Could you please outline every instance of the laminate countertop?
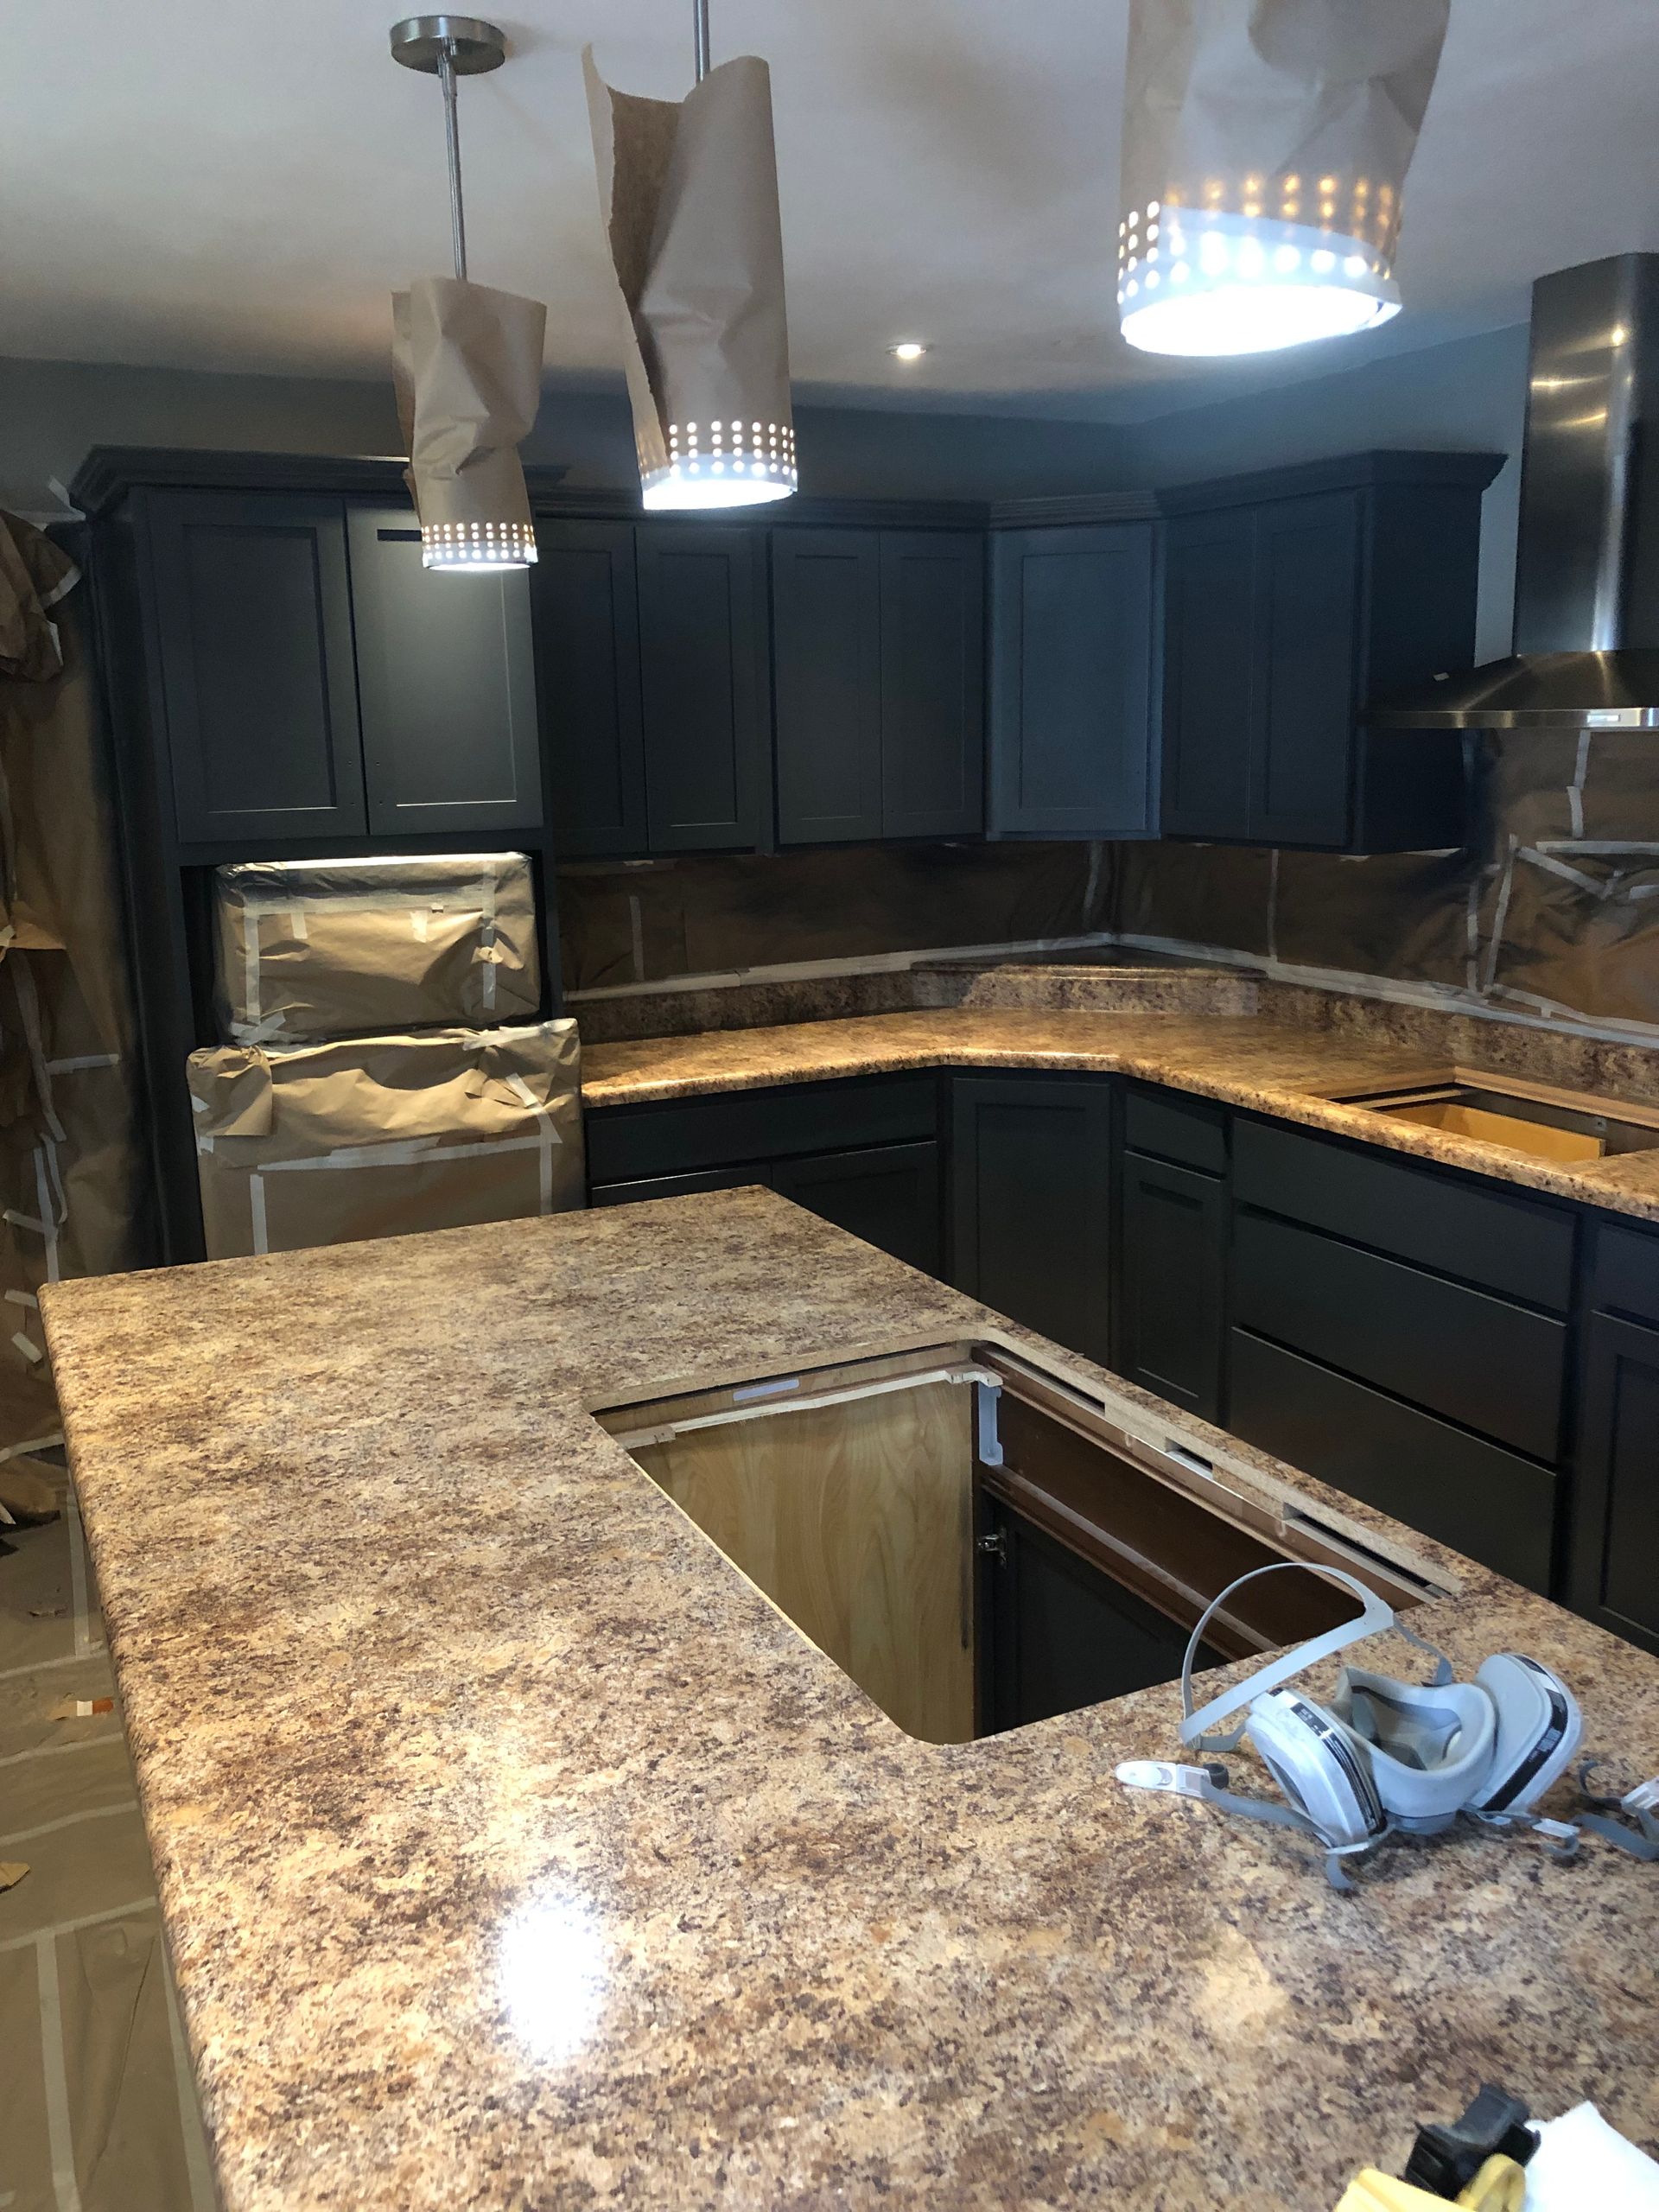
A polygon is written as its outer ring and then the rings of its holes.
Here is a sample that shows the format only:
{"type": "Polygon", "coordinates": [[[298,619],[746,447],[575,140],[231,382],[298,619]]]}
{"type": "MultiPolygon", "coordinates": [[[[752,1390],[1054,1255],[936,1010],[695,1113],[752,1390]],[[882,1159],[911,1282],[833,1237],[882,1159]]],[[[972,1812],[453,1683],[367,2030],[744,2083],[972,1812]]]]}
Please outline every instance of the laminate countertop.
{"type": "MultiPolygon", "coordinates": [[[[1575,1686],[1593,1748],[1640,1777],[1659,1768],[1659,1662],[1027,1335],[776,1197],[754,1190],[52,1287],[41,1302],[225,2212],[550,2212],[550,2208],[1159,2206],[1325,2211],[1362,2163],[1399,2170],[1420,2120],[1455,2115],[1483,2078],[1505,2082],[1547,2115],[1591,2096],[1627,2134],[1659,2144],[1659,1879],[1605,1846],[1560,1866],[1535,1842],[1469,1833],[1389,1849],[1344,1897],[1290,1837],[1116,1785],[1117,1760],[1175,1751],[1179,1696],[1166,1687],[961,1747],[909,1738],[763,1599],[595,1423],[589,1408],[944,1340],[1011,1344],[1097,1395],[1132,1432],[1205,1454],[1233,1489],[1339,1524],[1447,1592],[1413,1614],[1467,1674],[1493,1648],[1533,1651],[1575,1686]]],[[[1416,1675],[1422,1656],[1392,1635],[1369,1648],[1370,1663],[1416,1675]]]]}
{"type": "MultiPolygon", "coordinates": [[[[1659,1148],[1569,1166],[1402,1122],[1332,1099],[1331,1093],[1378,1090],[1420,1080],[1434,1061],[1420,1046],[1352,1039],[1258,1014],[1195,1014],[1185,1012],[944,1008],[611,1043],[584,1049],[582,1096],[590,1109],[772,1085],[931,1067],[1112,1071],[1642,1219],[1659,1221],[1659,1148]]],[[[1523,1073],[1527,1031],[1498,1032],[1493,1039],[1508,1048],[1492,1072],[1523,1073]]]]}

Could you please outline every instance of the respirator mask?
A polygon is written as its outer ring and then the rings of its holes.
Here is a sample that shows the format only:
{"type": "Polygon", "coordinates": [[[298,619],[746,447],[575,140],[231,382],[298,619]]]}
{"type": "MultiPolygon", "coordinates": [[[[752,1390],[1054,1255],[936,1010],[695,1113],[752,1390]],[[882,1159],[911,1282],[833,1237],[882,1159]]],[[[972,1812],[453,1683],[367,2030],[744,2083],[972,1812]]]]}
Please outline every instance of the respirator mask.
{"type": "Polygon", "coordinates": [[[1492,1828],[1532,1828],[1566,1856],[1576,1847],[1576,1828],[1537,1816],[1531,1808],[1567,1770],[1581,1738],[1582,1721],[1578,1704],[1560,1678],[1531,1657],[1498,1653],[1483,1661],[1472,1682],[1458,1682],[1446,1656],[1400,1621],[1391,1608],[1357,1578],[1339,1569],[1281,1560],[1236,1579],[1211,1603],[1193,1630],[1182,1666],[1182,1743],[1202,1759],[1235,1750],[1247,1738],[1281,1790],[1283,1805],[1229,1790],[1225,1768],[1133,1760],[1117,1767],[1117,1779],[1130,1786],[1194,1797],[1230,1813],[1296,1830],[1320,1847],[1333,1886],[1351,1889],[1343,1860],[1370,1851],[1391,1833],[1433,1835],[1465,1816],[1492,1828]],[[1294,1568],[1345,1586],[1362,1601],[1359,1616],[1300,1644],[1195,1711],[1191,1674],[1204,1630],[1229,1598],[1260,1576],[1294,1568]],[[1437,1662],[1431,1682],[1422,1686],[1349,1666],[1329,1707],[1283,1684],[1319,1661],[1391,1628],[1437,1662]],[[1243,1710],[1245,1716],[1230,1729],[1219,1726],[1243,1710]]]}

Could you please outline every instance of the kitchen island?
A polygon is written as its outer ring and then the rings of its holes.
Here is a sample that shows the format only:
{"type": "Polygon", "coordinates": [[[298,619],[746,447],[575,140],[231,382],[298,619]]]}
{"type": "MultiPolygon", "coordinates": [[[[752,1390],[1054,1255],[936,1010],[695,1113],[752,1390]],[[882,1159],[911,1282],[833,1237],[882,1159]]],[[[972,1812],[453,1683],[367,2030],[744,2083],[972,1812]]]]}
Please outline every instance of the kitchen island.
{"type": "MultiPolygon", "coordinates": [[[[1399,2168],[1419,2120],[1454,2114],[1482,2078],[1502,2080],[1548,2115],[1587,2096],[1638,2141],[1659,2140],[1659,1885],[1608,1849],[1560,1866],[1532,1842],[1469,1835],[1390,1849],[1341,1897],[1295,1843],[1172,1801],[1129,1798],[1111,1778],[1118,1759],[1173,1751],[1179,1700],[1168,1686],[961,1745],[908,1737],[721,1554],[594,1418],[595,1409],[960,1340],[1004,1347],[1111,1406],[1127,1430],[1185,1446],[1267,1512],[1312,1518],[1422,1580],[1414,1621],[1468,1673],[1492,1649],[1529,1650],[1570,1681],[1586,1709],[1587,1748],[1659,1768],[1659,1662],[1055,1348],[766,1192],[741,1192],[53,1288],[45,1315],[197,2077],[226,2212],[779,2204],[1328,2208],[1361,2164],[1399,2168]]],[[[1414,1672],[1410,1647],[1389,1638],[1368,1660],[1414,1672]]]]}

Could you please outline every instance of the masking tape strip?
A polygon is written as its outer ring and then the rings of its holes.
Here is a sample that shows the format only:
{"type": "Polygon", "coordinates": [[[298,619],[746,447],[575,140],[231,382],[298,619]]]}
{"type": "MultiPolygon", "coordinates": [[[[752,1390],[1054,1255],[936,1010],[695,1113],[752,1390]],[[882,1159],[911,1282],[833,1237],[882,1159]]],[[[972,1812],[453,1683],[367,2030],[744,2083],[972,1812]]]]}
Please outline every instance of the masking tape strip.
{"type": "Polygon", "coordinates": [[[263,1007],[258,939],[259,920],[257,913],[250,910],[245,918],[244,940],[245,963],[244,995],[247,1020],[256,1028],[263,1020],[263,1007]]]}
{"type": "Polygon", "coordinates": [[[98,1054],[89,1054],[48,1061],[48,1071],[54,1076],[111,1067],[118,1067],[122,1063],[122,1055],[117,1052],[98,1054]]]}
{"type": "Polygon", "coordinates": [[[57,2212],[82,2212],[75,2168],[55,1936],[43,1932],[35,1936],[44,2091],[48,2148],[57,2212]]]}
{"type": "Polygon", "coordinates": [[[543,1116],[546,1126],[533,1135],[516,1138],[486,1139],[460,1145],[446,1145],[433,1138],[337,1150],[327,1154],[283,1161],[269,1161],[248,1173],[251,1237],[255,1256],[270,1253],[265,1178],[271,1173],[372,1167],[402,1167],[421,1164],[442,1164],[452,1160],[536,1151],[540,1154],[540,1211],[552,1212],[552,1148],[563,1143],[550,1117],[543,1116]]]}
{"type": "MultiPolygon", "coordinates": [[[[19,1457],[30,1455],[37,1452],[60,1446],[65,1440],[61,1428],[38,1437],[21,1441],[0,1449],[0,1465],[19,1457]]],[[[11,1671],[33,1671],[29,1669],[11,1671]]]]}
{"type": "Polygon", "coordinates": [[[13,1333],[10,1341],[23,1357],[32,1364],[37,1364],[43,1361],[45,1356],[41,1347],[35,1344],[21,1330],[13,1333]]]}
{"type": "Polygon", "coordinates": [[[38,1942],[71,1934],[117,1919],[158,1911],[158,1900],[153,1892],[123,1904],[54,1924],[47,1928],[0,1942],[0,1953],[11,1953],[32,1947],[38,1942]]]}
{"type": "Polygon", "coordinates": [[[484,875],[480,882],[480,946],[484,972],[482,982],[482,1003],[485,1012],[493,1013],[497,1004],[496,917],[495,881],[493,876],[484,875]]]}
{"type": "Polygon", "coordinates": [[[3,1293],[4,1300],[37,1311],[39,1308],[39,1300],[35,1294],[15,1288],[9,1288],[3,1293]]]}

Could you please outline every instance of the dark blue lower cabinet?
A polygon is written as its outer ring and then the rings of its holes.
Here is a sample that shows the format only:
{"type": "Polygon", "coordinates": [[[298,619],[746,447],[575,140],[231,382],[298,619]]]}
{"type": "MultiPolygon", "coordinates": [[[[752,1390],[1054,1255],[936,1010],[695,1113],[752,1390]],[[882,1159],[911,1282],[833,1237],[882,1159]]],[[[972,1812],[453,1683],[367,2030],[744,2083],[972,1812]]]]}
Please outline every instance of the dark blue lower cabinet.
{"type": "Polygon", "coordinates": [[[770,1180],[780,1195],[923,1272],[938,1277],[944,1270],[938,1146],[927,1141],[834,1153],[773,1162],[770,1180]]]}
{"type": "Polygon", "coordinates": [[[1126,1150],[1121,1169],[1116,1365],[1129,1380],[1207,1421],[1221,1419],[1227,1230],[1226,1187],[1217,1176],[1126,1150]]]}
{"type": "Polygon", "coordinates": [[[1571,1531],[1567,1597],[1573,1608],[1615,1633],[1659,1654],[1659,1330],[1598,1311],[1589,1318],[1586,1332],[1571,1531]]]}
{"type": "Polygon", "coordinates": [[[1059,1344],[1103,1363],[1109,1357],[1111,1088],[1109,1077],[1015,1077],[959,1078],[952,1086],[953,1281],[961,1290],[1059,1344]]]}

